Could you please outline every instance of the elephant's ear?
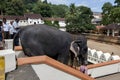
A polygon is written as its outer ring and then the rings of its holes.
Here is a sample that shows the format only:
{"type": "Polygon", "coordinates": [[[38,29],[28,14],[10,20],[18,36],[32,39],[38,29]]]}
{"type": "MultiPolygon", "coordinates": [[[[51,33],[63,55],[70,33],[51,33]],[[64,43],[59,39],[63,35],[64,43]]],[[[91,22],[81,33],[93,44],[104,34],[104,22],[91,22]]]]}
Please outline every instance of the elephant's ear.
{"type": "Polygon", "coordinates": [[[73,54],[74,52],[75,57],[77,57],[77,53],[74,46],[75,42],[73,41],[72,40],[70,47],[70,51],[71,50],[73,54]]]}

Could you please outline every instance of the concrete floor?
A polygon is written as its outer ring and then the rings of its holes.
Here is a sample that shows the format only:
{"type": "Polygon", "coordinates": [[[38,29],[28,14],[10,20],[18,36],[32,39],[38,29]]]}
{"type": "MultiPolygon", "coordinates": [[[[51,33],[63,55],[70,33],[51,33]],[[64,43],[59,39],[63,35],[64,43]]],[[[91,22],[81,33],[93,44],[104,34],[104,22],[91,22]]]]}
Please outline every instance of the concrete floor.
{"type": "Polygon", "coordinates": [[[6,74],[6,80],[40,80],[32,68],[31,65],[21,65],[23,66],[18,66],[16,70],[13,71],[6,74]]]}

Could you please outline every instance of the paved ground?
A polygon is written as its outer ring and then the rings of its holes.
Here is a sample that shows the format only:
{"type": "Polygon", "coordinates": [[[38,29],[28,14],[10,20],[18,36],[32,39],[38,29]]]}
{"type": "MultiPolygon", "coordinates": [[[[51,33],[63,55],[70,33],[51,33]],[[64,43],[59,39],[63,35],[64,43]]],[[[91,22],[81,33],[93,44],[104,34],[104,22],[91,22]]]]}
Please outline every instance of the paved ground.
{"type": "Polygon", "coordinates": [[[6,80],[40,80],[30,65],[22,65],[24,66],[20,66],[15,70],[7,74],[6,75],[6,80]]]}
{"type": "Polygon", "coordinates": [[[100,42],[92,40],[88,40],[88,47],[92,49],[95,49],[99,51],[100,50],[104,52],[104,53],[109,52],[110,53],[115,52],[113,53],[120,56],[120,45],[112,44],[108,43],[110,44],[104,42],[100,42]]]}

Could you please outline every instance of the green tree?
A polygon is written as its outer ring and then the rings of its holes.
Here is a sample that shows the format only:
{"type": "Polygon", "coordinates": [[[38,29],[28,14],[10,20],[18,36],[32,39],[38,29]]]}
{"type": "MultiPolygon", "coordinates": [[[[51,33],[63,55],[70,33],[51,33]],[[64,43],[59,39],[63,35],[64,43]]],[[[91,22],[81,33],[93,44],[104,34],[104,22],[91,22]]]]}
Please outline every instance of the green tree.
{"type": "Polygon", "coordinates": [[[59,22],[58,21],[54,21],[53,26],[57,28],[58,30],[60,26],[59,27],[59,22]]]}
{"type": "Polygon", "coordinates": [[[114,4],[115,3],[118,5],[116,6],[120,6],[120,0],[115,0],[114,4]]]}
{"type": "Polygon", "coordinates": [[[109,2],[107,2],[103,5],[102,10],[103,10],[102,15],[103,15],[102,20],[102,24],[106,25],[111,23],[112,21],[110,17],[110,13],[112,8],[113,8],[112,4],[109,2]]]}
{"type": "Polygon", "coordinates": [[[48,4],[47,0],[44,0],[43,3],[48,4]]]}
{"type": "Polygon", "coordinates": [[[68,6],[64,5],[50,5],[53,13],[52,16],[53,17],[59,17],[64,18],[66,14],[66,13],[68,10],[68,6]]]}
{"type": "Polygon", "coordinates": [[[120,7],[115,7],[111,9],[110,13],[110,17],[111,21],[109,22],[116,23],[120,23],[120,7]]]}
{"type": "Polygon", "coordinates": [[[53,21],[46,20],[45,19],[44,24],[48,25],[52,27],[54,27],[58,29],[59,29],[59,25],[58,21],[54,21],[54,23],[51,22],[53,21]]]}
{"type": "Polygon", "coordinates": [[[94,27],[91,23],[91,19],[93,18],[92,15],[93,14],[91,10],[90,9],[90,8],[84,6],[80,6],[76,7],[74,6],[76,5],[72,4],[71,3],[70,7],[69,11],[70,10],[66,17],[66,19],[67,27],[66,25],[67,31],[72,32],[79,33],[87,31],[85,30],[90,30],[94,28],[94,27]]]}
{"type": "Polygon", "coordinates": [[[24,5],[22,0],[8,0],[6,3],[5,14],[8,15],[23,15],[24,13],[24,5]]]}
{"type": "Polygon", "coordinates": [[[0,0],[0,15],[3,15],[5,11],[6,4],[6,0],[2,0],[1,2],[0,0]]]}
{"type": "Polygon", "coordinates": [[[35,14],[36,13],[40,14],[44,17],[51,17],[52,15],[52,10],[49,4],[43,3],[37,3],[37,4],[34,8],[33,10],[35,14]]]}
{"type": "Polygon", "coordinates": [[[33,13],[33,9],[34,7],[37,3],[38,1],[40,3],[42,1],[38,0],[23,0],[25,11],[25,13],[33,13]]]}

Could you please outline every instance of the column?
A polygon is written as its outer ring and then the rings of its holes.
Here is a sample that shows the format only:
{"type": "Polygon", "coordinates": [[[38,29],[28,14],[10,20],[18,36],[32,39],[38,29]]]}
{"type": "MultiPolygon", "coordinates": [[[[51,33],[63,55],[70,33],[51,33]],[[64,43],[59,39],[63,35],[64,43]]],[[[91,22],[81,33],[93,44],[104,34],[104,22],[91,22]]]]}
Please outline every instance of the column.
{"type": "Polygon", "coordinates": [[[113,28],[112,33],[113,38],[115,36],[115,32],[113,28]]]}
{"type": "Polygon", "coordinates": [[[107,36],[109,36],[110,32],[109,28],[108,30],[107,28],[107,36]]]}

